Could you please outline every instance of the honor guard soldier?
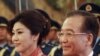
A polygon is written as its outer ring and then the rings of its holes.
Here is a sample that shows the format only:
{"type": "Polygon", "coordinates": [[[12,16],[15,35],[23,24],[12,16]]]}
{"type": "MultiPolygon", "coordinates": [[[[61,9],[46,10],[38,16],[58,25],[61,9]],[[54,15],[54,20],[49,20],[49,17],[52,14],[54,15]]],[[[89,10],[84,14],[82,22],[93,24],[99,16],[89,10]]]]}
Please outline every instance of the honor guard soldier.
{"type": "MultiPolygon", "coordinates": [[[[100,24],[100,6],[93,3],[84,3],[86,4],[82,4],[79,8],[79,10],[82,10],[87,11],[93,14],[97,17],[98,23],[100,24]]],[[[100,27],[99,29],[99,33],[95,44],[93,50],[94,48],[94,52],[99,56],[100,54],[100,27]]],[[[99,26],[100,26],[100,25],[99,25],[99,26]]]]}
{"type": "MultiPolygon", "coordinates": [[[[12,55],[12,51],[14,47],[9,46],[9,43],[8,45],[7,40],[8,28],[8,23],[7,19],[1,16],[0,17],[0,56],[11,56],[12,55]]],[[[13,53],[15,53],[14,51],[13,53]]],[[[16,55],[15,54],[15,56],[16,56],[16,55]]]]}
{"type": "Polygon", "coordinates": [[[56,25],[59,25],[57,22],[52,20],[51,22],[51,26],[49,34],[47,35],[45,39],[43,39],[41,46],[41,47],[45,54],[49,54],[49,53],[53,47],[58,46],[59,42],[58,43],[57,35],[56,35],[59,27],[56,25]]]}

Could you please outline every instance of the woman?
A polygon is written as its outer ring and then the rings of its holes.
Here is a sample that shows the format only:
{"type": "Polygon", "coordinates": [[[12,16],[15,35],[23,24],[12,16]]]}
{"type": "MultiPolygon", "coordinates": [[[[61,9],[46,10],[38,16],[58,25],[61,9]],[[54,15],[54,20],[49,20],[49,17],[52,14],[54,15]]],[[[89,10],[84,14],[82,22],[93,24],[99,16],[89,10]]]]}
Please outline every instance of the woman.
{"type": "Polygon", "coordinates": [[[50,29],[48,28],[50,28],[50,24],[48,20],[43,17],[40,13],[34,10],[35,11],[25,11],[22,13],[16,16],[15,19],[12,20],[10,26],[11,26],[12,34],[13,32],[12,39],[12,40],[15,46],[15,49],[18,53],[19,51],[20,56],[44,56],[44,55],[41,50],[39,45],[40,45],[41,42],[43,37],[47,34],[48,34],[48,33],[50,29]]]}
{"type": "Polygon", "coordinates": [[[44,11],[40,9],[34,9],[41,13],[44,17],[47,17],[45,18],[49,20],[51,25],[49,33],[43,38],[45,39],[42,39],[41,47],[44,54],[48,55],[51,51],[52,48],[56,46],[58,46],[59,42],[58,43],[57,33],[60,29],[61,28],[60,24],[56,21],[50,18],[48,14],[44,11]]]}

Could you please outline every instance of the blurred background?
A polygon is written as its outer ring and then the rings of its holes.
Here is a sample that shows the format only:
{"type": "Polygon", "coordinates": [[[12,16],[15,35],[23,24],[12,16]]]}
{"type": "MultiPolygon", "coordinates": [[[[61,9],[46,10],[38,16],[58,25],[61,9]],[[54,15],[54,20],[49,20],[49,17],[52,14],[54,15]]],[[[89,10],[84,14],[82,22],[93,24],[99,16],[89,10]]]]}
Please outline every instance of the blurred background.
{"type": "Polygon", "coordinates": [[[98,0],[0,0],[0,16],[4,16],[5,17],[9,20],[10,20],[17,14],[25,10],[30,10],[39,8],[37,9],[41,9],[47,12],[51,18],[59,22],[60,23],[62,23],[65,18],[66,13],[73,10],[77,10],[79,7],[80,5],[81,7],[81,4],[88,2],[94,3],[98,5],[100,5],[100,1],[98,0]]]}

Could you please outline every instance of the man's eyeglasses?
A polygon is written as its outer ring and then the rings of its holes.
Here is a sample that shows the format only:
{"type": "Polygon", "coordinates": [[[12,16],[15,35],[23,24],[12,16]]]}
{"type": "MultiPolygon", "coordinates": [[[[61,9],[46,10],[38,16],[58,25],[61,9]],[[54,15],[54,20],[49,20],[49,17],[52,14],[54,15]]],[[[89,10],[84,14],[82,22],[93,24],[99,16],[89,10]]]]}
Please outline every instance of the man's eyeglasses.
{"type": "Polygon", "coordinates": [[[80,33],[68,32],[58,32],[57,36],[59,37],[57,38],[60,38],[64,36],[68,37],[66,38],[71,38],[75,36],[76,35],[86,35],[88,33],[80,33]]]}

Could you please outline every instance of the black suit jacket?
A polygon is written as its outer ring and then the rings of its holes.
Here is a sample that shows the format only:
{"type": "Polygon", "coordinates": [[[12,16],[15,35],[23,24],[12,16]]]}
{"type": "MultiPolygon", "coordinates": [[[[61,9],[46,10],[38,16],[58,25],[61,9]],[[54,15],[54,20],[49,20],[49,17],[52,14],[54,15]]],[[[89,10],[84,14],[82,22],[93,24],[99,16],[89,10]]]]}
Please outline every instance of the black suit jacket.
{"type": "Polygon", "coordinates": [[[99,39],[95,46],[93,50],[95,54],[95,55],[99,55],[100,53],[100,39],[99,39]]]}
{"type": "Polygon", "coordinates": [[[93,55],[94,56],[98,56],[95,52],[93,55]]]}

